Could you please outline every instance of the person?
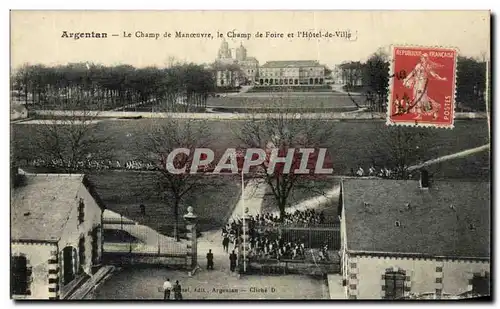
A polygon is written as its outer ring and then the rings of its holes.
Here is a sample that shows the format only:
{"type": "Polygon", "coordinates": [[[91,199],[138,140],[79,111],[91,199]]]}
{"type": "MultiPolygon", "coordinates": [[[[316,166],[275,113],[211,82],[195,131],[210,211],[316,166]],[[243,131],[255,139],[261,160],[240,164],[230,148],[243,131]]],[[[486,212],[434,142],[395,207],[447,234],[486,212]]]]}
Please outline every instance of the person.
{"type": "Polygon", "coordinates": [[[213,257],[213,252],[212,254],[211,249],[209,249],[209,251],[206,256],[207,260],[207,270],[211,269],[211,270],[215,269],[212,267],[214,266],[213,257]]]}
{"type": "Polygon", "coordinates": [[[418,115],[413,119],[421,119],[423,114],[431,114],[435,120],[438,116],[440,104],[428,96],[428,81],[430,77],[432,77],[440,81],[446,81],[448,78],[439,76],[434,70],[435,69],[444,66],[440,64],[432,62],[429,58],[427,53],[425,53],[420,56],[420,60],[413,69],[403,81],[403,85],[407,88],[412,89],[412,95],[411,100],[413,108],[411,110],[418,115]]]}
{"type": "Polygon", "coordinates": [[[176,280],[176,282],[174,286],[173,287],[174,295],[174,299],[177,300],[182,300],[181,285],[180,285],[178,280],[176,280]]]}
{"type": "Polygon", "coordinates": [[[233,272],[235,271],[236,266],[237,256],[234,251],[235,250],[233,250],[229,257],[230,263],[230,271],[233,272]]]}
{"type": "Polygon", "coordinates": [[[223,250],[227,253],[228,253],[229,241],[230,241],[228,236],[226,233],[223,238],[222,244],[223,246],[223,250]]]}
{"type": "Polygon", "coordinates": [[[167,278],[163,285],[164,295],[164,300],[169,300],[170,298],[171,291],[172,289],[172,285],[169,279],[170,278],[167,278]]]}
{"type": "Polygon", "coordinates": [[[145,205],[144,204],[140,204],[140,211],[141,215],[144,215],[142,216],[146,215],[145,205]]]}
{"type": "Polygon", "coordinates": [[[357,176],[362,177],[364,175],[364,171],[362,167],[359,167],[358,171],[357,172],[357,176]]]}

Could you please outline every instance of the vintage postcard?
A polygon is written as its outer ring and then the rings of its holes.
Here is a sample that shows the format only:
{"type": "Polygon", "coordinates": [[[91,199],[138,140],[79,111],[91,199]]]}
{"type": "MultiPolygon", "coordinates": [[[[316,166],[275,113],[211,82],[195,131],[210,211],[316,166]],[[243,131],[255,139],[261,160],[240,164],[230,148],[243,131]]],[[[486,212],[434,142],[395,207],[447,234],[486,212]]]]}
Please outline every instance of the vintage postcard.
{"type": "Polygon", "coordinates": [[[146,300],[169,301],[194,300],[378,300],[423,300],[490,299],[491,292],[490,33],[490,11],[11,11],[10,146],[10,296],[16,300],[146,300]]]}

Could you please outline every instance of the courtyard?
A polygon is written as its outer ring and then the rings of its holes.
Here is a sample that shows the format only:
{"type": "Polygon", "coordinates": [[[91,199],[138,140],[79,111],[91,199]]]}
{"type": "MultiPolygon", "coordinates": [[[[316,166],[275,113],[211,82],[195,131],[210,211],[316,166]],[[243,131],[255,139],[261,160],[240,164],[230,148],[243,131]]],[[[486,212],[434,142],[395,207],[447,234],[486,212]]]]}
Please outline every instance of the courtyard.
{"type": "Polygon", "coordinates": [[[110,299],[154,299],[159,300],[163,299],[163,292],[161,288],[164,282],[168,277],[173,283],[178,279],[183,290],[182,295],[184,299],[192,300],[203,299],[328,299],[329,295],[326,280],[303,275],[291,275],[269,276],[250,275],[238,277],[237,273],[231,273],[228,268],[229,260],[220,262],[216,260],[215,269],[210,271],[203,269],[199,270],[191,277],[184,271],[168,269],[164,267],[135,267],[121,269],[114,274],[99,287],[95,294],[95,299],[99,300],[110,299]]]}

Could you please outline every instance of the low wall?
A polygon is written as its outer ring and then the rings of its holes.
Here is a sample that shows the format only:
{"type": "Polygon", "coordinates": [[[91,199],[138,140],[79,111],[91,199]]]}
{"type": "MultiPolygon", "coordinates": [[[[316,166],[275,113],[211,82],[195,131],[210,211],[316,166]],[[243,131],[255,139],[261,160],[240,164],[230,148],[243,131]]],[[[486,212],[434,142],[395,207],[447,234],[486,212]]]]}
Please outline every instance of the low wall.
{"type": "MultiPolygon", "coordinates": [[[[140,112],[108,111],[97,112],[81,111],[42,110],[37,110],[32,113],[41,116],[68,117],[79,116],[90,116],[98,118],[131,118],[135,117],[150,118],[167,118],[190,119],[223,120],[239,120],[252,118],[257,119],[264,119],[269,118],[269,114],[265,113],[254,113],[256,114],[240,113],[236,114],[230,113],[162,113],[140,112]]],[[[304,113],[298,114],[290,113],[289,117],[297,119],[321,119],[344,120],[370,120],[375,119],[379,120],[386,119],[386,113],[356,112],[333,112],[331,113],[304,113]]],[[[455,113],[455,119],[486,119],[486,113],[455,113]]],[[[284,116],[280,114],[275,114],[278,116],[284,116]]]]}
{"type": "Polygon", "coordinates": [[[269,260],[265,262],[259,261],[250,261],[250,271],[254,273],[267,274],[297,274],[312,275],[323,276],[327,274],[336,274],[340,273],[340,264],[335,262],[331,263],[320,262],[316,263],[311,263],[306,261],[292,260],[287,260],[275,261],[269,260]]]}
{"type": "Polygon", "coordinates": [[[172,267],[187,267],[187,260],[186,255],[176,255],[166,256],[160,255],[134,254],[124,253],[126,254],[116,253],[103,253],[103,260],[104,264],[117,265],[121,267],[135,265],[160,265],[172,267]]]}

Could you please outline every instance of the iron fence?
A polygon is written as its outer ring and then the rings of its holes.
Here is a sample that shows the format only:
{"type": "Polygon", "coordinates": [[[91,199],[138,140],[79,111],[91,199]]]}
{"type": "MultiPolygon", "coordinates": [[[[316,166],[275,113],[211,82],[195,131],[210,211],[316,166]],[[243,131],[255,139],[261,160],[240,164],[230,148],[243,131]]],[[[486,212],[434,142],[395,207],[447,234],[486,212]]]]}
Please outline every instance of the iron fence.
{"type": "Polygon", "coordinates": [[[271,239],[281,239],[286,243],[302,244],[306,248],[322,248],[326,245],[328,246],[328,250],[340,250],[340,245],[341,241],[340,236],[340,223],[333,223],[329,224],[317,224],[313,225],[301,224],[285,224],[263,225],[255,225],[253,228],[254,237],[265,237],[271,239]]]}
{"type": "Polygon", "coordinates": [[[262,274],[289,274],[293,273],[311,275],[323,275],[327,273],[340,273],[340,258],[338,253],[340,249],[340,223],[332,223],[330,224],[316,224],[312,225],[302,224],[272,224],[254,225],[250,227],[251,248],[249,254],[250,272],[256,272],[262,274]]]}

